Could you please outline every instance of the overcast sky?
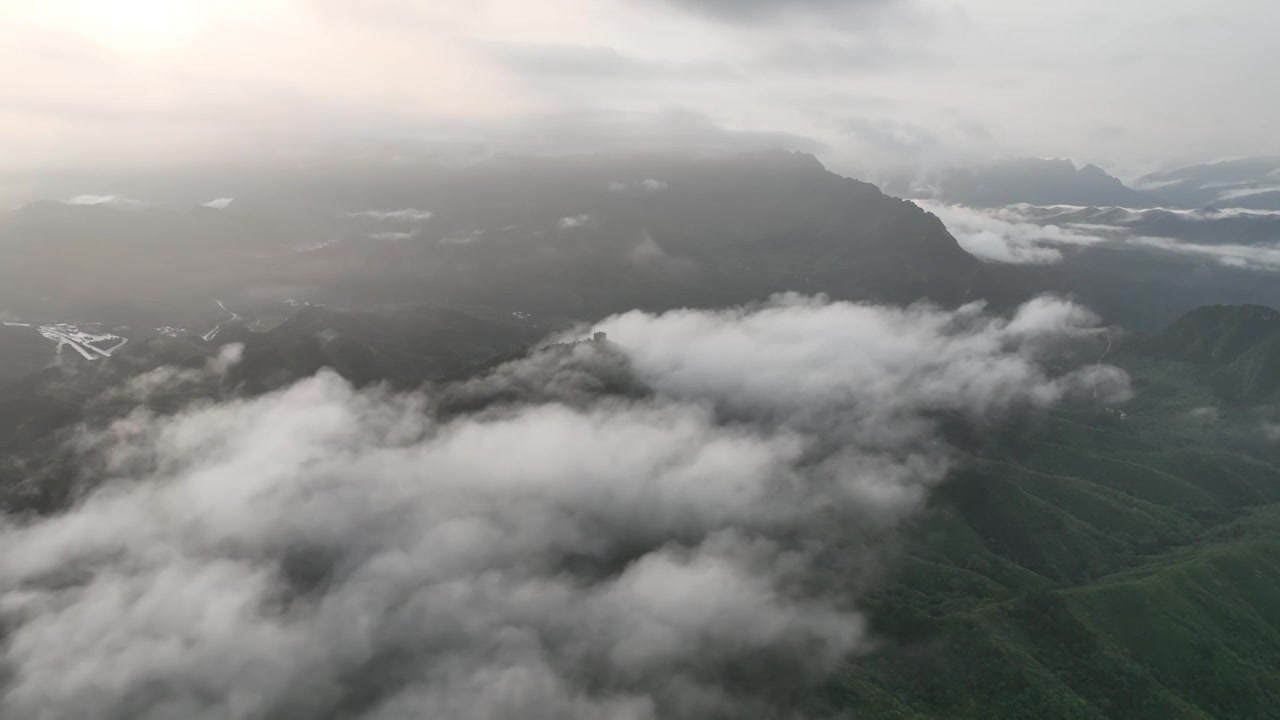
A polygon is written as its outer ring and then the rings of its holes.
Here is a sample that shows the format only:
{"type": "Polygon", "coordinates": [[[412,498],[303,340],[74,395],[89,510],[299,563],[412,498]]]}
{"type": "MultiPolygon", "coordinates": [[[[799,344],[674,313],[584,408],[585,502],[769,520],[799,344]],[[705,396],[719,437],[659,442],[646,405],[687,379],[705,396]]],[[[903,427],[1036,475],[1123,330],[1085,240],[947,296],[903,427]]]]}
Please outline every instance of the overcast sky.
{"type": "Polygon", "coordinates": [[[0,153],[14,169],[195,161],[385,141],[470,144],[542,151],[782,145],[815,151],[828,165],[846,172],[921,166],[972,156],[1027,154],[1092,160],[1126,174],[1161,164],[1276,151],[1280,114],[1273,32],[1280,24],[1280,3],[1268,0],[1076,0],[1061,3],[996,0],[186,0],[7,0],[0,4],[0,153]]]}

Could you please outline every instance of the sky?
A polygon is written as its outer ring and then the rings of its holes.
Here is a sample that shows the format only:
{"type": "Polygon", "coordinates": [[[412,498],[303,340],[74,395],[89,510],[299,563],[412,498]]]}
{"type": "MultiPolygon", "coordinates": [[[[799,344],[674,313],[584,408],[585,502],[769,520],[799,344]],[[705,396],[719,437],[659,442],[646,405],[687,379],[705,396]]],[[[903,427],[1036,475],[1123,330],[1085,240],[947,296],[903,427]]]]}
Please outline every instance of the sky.
{"type": "Polygon", "coordinates": [[[0,91],[0,153],[13,170],[210,162],[236,158],[284,157],[376,147],[460,147],[554,153],[609,150],[716,149],[778,145],[814,152],[833,169],[866,175],[890,169],[916,169],[992,156],[1031,155],[1093,161],[1128,177],[1158,166],[1277,151],[1272,129],[1280,122],[1280,96],[1266,90],[1278,80],[1271,31],[1280,24],[1280,5],[1268,0],[1079,0],[1068,3],[1001,0],[238,0],[8,0],[0,4],[0,61],[8,70],[0,91]]]}

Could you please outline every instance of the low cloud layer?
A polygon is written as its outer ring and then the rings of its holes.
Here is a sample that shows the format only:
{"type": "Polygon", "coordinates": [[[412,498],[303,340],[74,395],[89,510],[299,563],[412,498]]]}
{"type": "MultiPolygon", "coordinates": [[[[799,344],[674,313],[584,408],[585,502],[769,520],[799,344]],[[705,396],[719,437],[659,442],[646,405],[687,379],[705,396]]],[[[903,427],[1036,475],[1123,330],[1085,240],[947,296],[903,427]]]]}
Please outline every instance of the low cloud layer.
{"type": "Polygon", "coordinates": [[[407,223],[426,221],[433,216],[432,211],[412,208],[393,210],[368,210],[349,212],[345,216],[352,218],[367,218],[380,221],[398,222],[407,223]]]}
{"type": "Polygon", "coordinates": [[[372,233],[367,236],[371,239],[382,241],[401,241],[411,239],[417,235],[417,231],[398,231],[394,232],[386,232],[372,233]]]}
{"type": "Polygon", "coordinates": [[[1182,242],[1168,238],[1154,237],[1136,237],[1129,240],[1135,244],[1181,254],[1209,259],[1227,267],[1245,268],[1261,270],[1280,270],[1280,245],[1259,245],[1209,244],[1182,242]]]}
{"type": "Polygon", "coordinates": [[[208,384],[221,382],[226,376],[242,359],[244,347],[242,343],[230,343],[223,346],[200,367],[163,366],[132,377],[119,388],[108,391],[108,397],[115,397],[122,400],[132,400],[144,402],[154,397],[181,391],[192,391],[208,384]]]}
{"type": "Polygon", "coordinates": [[[1063,256],[1058,245],[1085,245],[1102,242],[1105,238],[1082,229],[1052,225],[1042,225],[1027,221],[1016,209],[1006,208],[987,210],[916,200],[916,204],[939,217],[947,228],[964,249],[983,260],[1017,264],[1043,264],[1059,262],[1063,256]]]}
{"type": "Polygon", "coordinates": [[[105,195],[84,194],[75,196],[63,201],[67,205],[105,205],[124,208],[134,208],[141,207],[145,204],[138,200],[118,195],[105,195]]]}
{"type": "Polygon", "coordinates": [[[1193,210],[1108,208],[1101,207],[1014,205],[996,208],[975,208],[916,199],[915,203],[938,216],[964,249],[985,261],[1016,264],[1051,264],[1063,260],[1063,248],[1107,243],[1114,247],[1138,247],[1209,260],[1228,267],[1267,271],[1280,270],[1280,234],[1280,220],[1274,212],[1234,208],[1193,210]],[[1269,238],[1252,244],[1230,241],[1244,230],[1252,237],[1269,238]],[[1153,230],[1179,237],[1147,234],[1153,230]]]}
{"type": "Polygon", "coordinates": [[[618,180],[612,181],[608,184],[608,189],[612,192],[644,191],[651,192],[660,192],[665,190],[670,186],[664,181],[651,178],[632,182],[627,182],[618,180]]]}
{"type": "Polygon", "coordinates": [[[562,229],[575,229],[583,226],[590,222],[591,218],[588,214],[581,214],[573,216],[567,216],[560,219],[559,226],[562,229]]]}
{"type": "Polygon", "coordinates": [[[1102,332],[1086,309],[1055,298],[1037,298],[1008,319],[989,316],[975,303],[952,313],[928,307],[892,309],[789,295],[739,310],[624,314],[599,323],[609,340],[553,346],[480,377],[421,395],[357,390],[327,371],[272,395],[190,408],[172,417],[137,411],[91,438],[99,490],[64,515],[0,527],[0,617],[6,626],[4,716],[59,718],[625,718],[804,717],[795,700],[863,646],[868,633],[847,588],[880,552],[871,538],[908,518],[956,460],[933,424],[941,416],[986,425],[1019,408],[1048,406],[1076,394],[1112,403],[1128,394],[1122,372],[1089,363],[1068,374],[1049,374],[1041,361],[1102,332]],[[838,569],[816,570],[815,552],[840,547],[838,569]],[[837,592],[822,572],[841,574],[837,592]]]}

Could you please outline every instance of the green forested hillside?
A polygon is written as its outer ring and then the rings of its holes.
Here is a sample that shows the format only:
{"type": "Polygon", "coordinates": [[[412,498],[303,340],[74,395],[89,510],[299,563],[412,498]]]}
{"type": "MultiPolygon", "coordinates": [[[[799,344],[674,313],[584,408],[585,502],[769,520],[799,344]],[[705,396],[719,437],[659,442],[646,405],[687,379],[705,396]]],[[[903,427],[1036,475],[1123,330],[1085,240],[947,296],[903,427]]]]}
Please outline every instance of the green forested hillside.
{"type": "MultiPolygon", "coordinates": [[[[1256,308],[1213,308],[1192,315],[1160,336],[1123,342],[1106,358],[1129,372],[1136,395],[1121,407],[1072,406],[984,430],[956,430],[955,470],[913,524],[899,532],[894,559],[867,583],[860,528],[852,528],[848,562],[838,541],[824,550],[832,565],[823,581],[851,588],[850,601],[868,612],[873,640],[865,654],[850,658],[819,696],[796,697],[796,707],[848,718],[1240,718],[1280,718],[1280,447],[1267,435],[1274,403],[1263,372],[1272,354],[1271,317],[1256,308]]],[[[75,372],[53,368],[0,389],[0,497],[7,509],[55,513],[73,499],[77,475],[58,443],[76,423],[118,416],[140,401],[110,392],[156,372],[156,362],[183,369],[144,403],[165,410],[202,397],[238,397],[291,381],[327,364],[358,385],[377,380],[406,385],[438,378],[442,412],[471,411],[537,390],[514,385],[493,396],[467,391],[467,380],[527,352],[517,349],[480,364],[469,364],[520,338],[468,317],[439,312],[417,332],[396,332],[396,322],[311,309],[266,335],[243,332],[244,360],[227,376],[212,374],[206,366],[217,347],[163,337],[129,344],[128,352],[75,372]]],[[[596,390],[606,394],[644,394],[629,375],[617,367],[618,375],[601,374],[596,390]]],[[[571,355],[569,344],[546,351],[571,355]]]]}
{"type": "Polygon", "coordinates": [[[1138,394],[1123,412],[1062,412],[1013,440],[974,453],[959,476],[941,490],[906,552],[903,567],[875,597],[871,611],[879,648],[851,663],[831,688],[832,702],[851,718],[1280,718],[1280,465],[1263,432],[1257,403],[1242,405],[1234,388],[1214,388],[1214,368],[1145,351],[1127,353],[1118,361],[1132,373],[1138,394]]]}

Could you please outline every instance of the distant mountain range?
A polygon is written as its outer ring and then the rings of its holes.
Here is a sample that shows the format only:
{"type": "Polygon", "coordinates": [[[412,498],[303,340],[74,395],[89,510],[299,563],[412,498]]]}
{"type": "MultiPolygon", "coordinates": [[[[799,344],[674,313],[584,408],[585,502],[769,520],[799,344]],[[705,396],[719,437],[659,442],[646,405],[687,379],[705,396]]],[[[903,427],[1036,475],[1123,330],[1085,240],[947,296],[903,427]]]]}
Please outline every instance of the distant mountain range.
{"type": "Polygon", "coordinates": [[[1280,155],[1244,158],[1213,163],[1195,165],[1147,175],[1139,179],[1137,183],[1146,192],[1170,205],[1178,207],[1234,207],[1261,210],[1280,210],[1280,155]]]}
{"type": "Polygon", "coordinates": [[[909,301],[925,297],[948,304],[971,298],[981,264],[962,250],[937,219],[871,185],[830,173],[811,155],[771,152],[713,158],[653,156],[562,159],[501,159],[466,167],[403,174],[384,186],[347,173],[317,174],[255,195],[244,194],[223,210],[40,203],[0,218],[0,308],[26,319],[156,326],[212,325],[227,314],[213,302],[217,297],[245,316],[260,316],[287,301],[355,308],[404,304],[475,308],[507,316],[582,319],[633,308],[657,309],[742,303],[782,291],[827,292],[839,297],[909,301]]]}
{"type": "Polygon", "coordinates": [[[1060,206],[1028,206],[1018,208],[1020,215],[1039,224],[1081,228],[1104,232],[1111,227],[1134,235],[1169,238],[1213,245],[1271,243],[1280,240],[1280,214],[1240,209],[1227,210],[1214,208],[1187,210],[1176,210],[1164,208],[1138,209],[1100,206],[1080,207],[1060,206]]]}
{"type": "Polygon", "coordinates": [[[1019,203],[1038,205],[1053,205],[1151,207],[1157,202],[1154,197],[1132,189],[1096,165],[1088,164],[1078,168],[1072,161],[1063,159],[1015,158],[974,165],[949,168],[923,178],[900,178],[886,184],[886,191],[908,197],[920,197],[977,207],[995,207],[1019,203]]]}
{"type": "Polygon", "coordinates": [[[1015,158],[943,169],[924,176],[902,176],[889,179],[882,184],[887,192],[906,197],[917,197],[977,207],[997,207],[1021,203],[1045,206],[1063,205],[1084,207],[1157,208],[1193,209],[1238,208],[1254,210],[1280,210],[1280,156],[1265,156],[1196,165],[1148,174],[1136,180],[1132,187],[1093,164],[1078,165],[1065,159],[1015,158]]]}
{"type": "MultiPolygon", "coordinates": [[[[1154,328],[1198,305],[1215,302],[1280,303],[1270,276],[1192,256],[1141,248],[1071,248],[1055,266],[1015,267],[981,262],[963,250],[937,218],[866,183],[829,173],[812,155],[782,151],[711,157],[654,155],[563,158],[498,158],[465,167],[395,168],[378,173],[352,168],[320,168],[265,184],[246,182],[224,206],[41,202],[0,217],[0,313],[28,322],[99,323],[131,336],[156,332],[206,334],[233,315],[266,330],[306,305],[358,311],[402,307],[455,308],[480,318],[510,322],[538,332],[635,308],[711,307],[751,302],[777,292],[825,293],[835,298],[903,303],[926,299],[949,306],[982,298],[1003,309],[1044,290],[1077,295],[1114,322],[1154,328]]],[[[1153,204],[1094,166],[1077,169],[1070,161],[1017,160],[956,172],[934,187],[974,204],[1033,203],[1019,212],[1038,225],[1113,227],[1117,232],[1198,242],[1248,244],[1272,240],[1280,217],[1210,211],[1180,212],[1115,206],[1153,204]]]]}

